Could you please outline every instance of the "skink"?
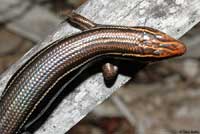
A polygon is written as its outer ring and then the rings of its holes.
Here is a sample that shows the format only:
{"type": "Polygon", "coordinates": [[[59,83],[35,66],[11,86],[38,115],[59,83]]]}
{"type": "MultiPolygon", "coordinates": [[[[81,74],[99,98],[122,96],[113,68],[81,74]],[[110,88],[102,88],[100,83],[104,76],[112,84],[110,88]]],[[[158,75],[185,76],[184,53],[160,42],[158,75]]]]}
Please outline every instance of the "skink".
{"type": "MultiPolygon", "coordinates": [[[[107,56],[120,56],[126,58],[149,62],[156,61],[181,55],[185,53],[186,49],[184,44],[160,31],[146,27],[134,27],[105,25],[99,25],[76,13],[72,13],[67,20],[71,24],[84,30],[81,32],[53,43],[36,54],[28,61],[12,76],[5,89],[0,99],[0,134],[19,134],[29,118],[40,103],[45,97],[54,87],[62,78],[70,74],[70,73],[99,58],[103,58],[107,56]]],[[[104,76],[107,80],[114,76],[117,69],[111,64],[105,64],[104,69],[104,76]]]]}

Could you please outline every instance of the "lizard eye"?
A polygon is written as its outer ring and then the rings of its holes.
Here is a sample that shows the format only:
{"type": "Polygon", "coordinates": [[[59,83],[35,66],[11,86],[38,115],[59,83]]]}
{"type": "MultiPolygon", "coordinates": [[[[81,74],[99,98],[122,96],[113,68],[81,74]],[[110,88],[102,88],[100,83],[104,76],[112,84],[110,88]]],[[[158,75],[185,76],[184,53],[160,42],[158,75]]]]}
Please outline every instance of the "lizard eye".
{"type": "Polygon", "coordinates": [[[156,38],[155,35],[144,32],[143,35],[144,42],[145,41],[147,41],[151,39],[151,40],[156,38]]]}

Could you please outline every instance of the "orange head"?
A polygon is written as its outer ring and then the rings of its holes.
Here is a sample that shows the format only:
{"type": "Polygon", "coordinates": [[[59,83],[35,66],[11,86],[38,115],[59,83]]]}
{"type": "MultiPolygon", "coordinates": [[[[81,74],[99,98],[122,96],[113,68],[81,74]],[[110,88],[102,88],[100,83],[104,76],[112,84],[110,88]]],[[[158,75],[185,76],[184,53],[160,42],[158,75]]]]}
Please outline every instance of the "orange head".
{"type": "Polygon", "coordinates": [[[182,55],[186,52],[186,47],[184,44],[177,40],[162,32],[158,30],[146,27],[134,27],[134,30],[138,31],[142,37],[138,41],[141,43],[138,43],[138,47],[139,47],[143,54],[138,56],[139,57],[149,57],[150,59],[159,60],[174,57],[182,55]]]}

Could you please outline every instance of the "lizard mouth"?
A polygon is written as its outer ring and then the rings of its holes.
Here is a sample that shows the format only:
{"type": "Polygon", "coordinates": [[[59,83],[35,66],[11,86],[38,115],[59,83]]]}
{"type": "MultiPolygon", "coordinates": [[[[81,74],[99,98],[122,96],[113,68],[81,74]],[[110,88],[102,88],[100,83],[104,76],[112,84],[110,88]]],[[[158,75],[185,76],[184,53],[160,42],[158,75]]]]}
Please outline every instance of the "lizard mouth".
{"type": "Polygon", "coordinates": [[[155,52],[154,50],[154,53],[160,56],[161,57],[174,57],[183,55],[186,51],[186,46],[182,43],[181,42],[176,40],[177,41],[171,42],[161,43],[159,46],[159,50],[158,48],[155,52]]]}

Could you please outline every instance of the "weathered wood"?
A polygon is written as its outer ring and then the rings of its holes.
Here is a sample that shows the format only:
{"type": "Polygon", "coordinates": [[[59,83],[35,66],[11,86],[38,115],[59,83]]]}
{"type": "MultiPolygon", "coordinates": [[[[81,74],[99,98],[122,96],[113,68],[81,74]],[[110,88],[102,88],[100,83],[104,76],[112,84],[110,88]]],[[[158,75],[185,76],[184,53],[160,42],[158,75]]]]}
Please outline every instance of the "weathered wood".
{"type": "MultiPolygon", "coordinates": [[[[127,1],[121,0],[89,0],[76,11],[96,22],[103,24],[108,24],[127,25],[134,26],[132,25],[148,26],[156,28],[161,30],[167,33],[176,38],[180,37],[192,27],[200,21],[200,0],[194,0],[193,1],[187,0],[125,0],[127,1]]],[[[111,88],[106,88],[103,81],[101,74],[97,74],[92,76],[79,85],[76,90],[64,99],[53,113],[52,115],[39,130],[37,130],[36,134],[53,134],[57,133],[61,134],[66,132],[89,112],[98,104],[99,104],[130,79],[129,77],[120,75],[117,80],[116,84],[111,88]]],[[[15,71],[21,65],[30,58],[30,56],[34,54],[38,51],[52,42],[64,36],[66,36],[79,31],[65,23],[60,25],[57,30],[39,45],[36,46],[30,51],[21,59],[8,70],[3,76],[0,81],[0,90],[3,90],[8,80],[15,71]]]]}
{"type": "Polygon", "coordinates": [[[184,57],[199,58],[200,56],[200,52],[199,54],[200,48],[200,37],[199,33],[200,29],[200,23],[198,23],[197,27],[196,25],[194,29],[193,27],[191,31],[190,29],[189,36],[183,36],[185,37],[181,38],[181,42],[182,41],[186,44],[188,45],[188,51],[184,57]]]}
{"type": "Polygon", "coordinates": [[[51,33],[56,26],[57,25],[61,22],[61,19],[43,7],[34,4],[35,2],[36,1],[18,0],[1,0],[0,7],[0,22],[5,22],[7,28],[32,41],[36,42],[40,41],[45,38],[47,34],[51,33]]]}

